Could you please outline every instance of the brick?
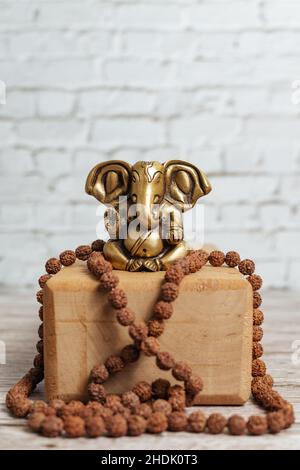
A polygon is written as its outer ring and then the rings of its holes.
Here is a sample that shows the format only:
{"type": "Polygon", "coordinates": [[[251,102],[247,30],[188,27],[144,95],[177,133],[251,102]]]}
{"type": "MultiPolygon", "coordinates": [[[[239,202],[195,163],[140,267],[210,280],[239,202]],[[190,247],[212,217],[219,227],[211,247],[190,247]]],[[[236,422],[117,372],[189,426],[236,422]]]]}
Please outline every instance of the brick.
{"type": "MultiPolygon", "coordinates": [[[[268,85],[277,86],[281,86],[282,82],[287,83],[291,83],[291,78],[298,77],[298,71],[297,66],[293,57],[285,56],[279,60],[267,54],[267,56],[250,61],[248,61],[248,69],[250,73],[249,77],[243,76],[242,79],[243,83],[251,85],[255,84],[264,86],[268,85]]],[[[244,61],[239,62],[241,72],[242,74],[244,61]]]]}
{"type": "Polygon", "coordinates": [[[178,75],[180,82],[184,83],[186,88],[207,87],[218,86],[222,87],[226,86],[245,85],[253,85],[253,76],[255,69],[255,62],[247,61],[237,61],[232,58],[222,58],[222,60],[199,60],[192,62],[184,63],[180,62],[178,66],[178,75]]]}
{"type": "Polygon", "coordinates": [[[137,85],[144,85],[148,88],[152,86],[160,86],[164,83],[170,84],[175,83],[177,70],[176,65],[169,63],[162,63],[155,60],[151,61],[137,60],[111,59],[106,61],[103,72],[105,81],[110,84],[116,84],[120,85],[126,83],[132,86],[137,85]]]}
{"type": "Polygon", "coordinates": [[[268,230],[283,229],[288,226],[289,226],[292,220],[292,213],[291,208],[288,204],[270,203],[271,204],[262,205],[260,208],[260,219],[262,224],[262,228],[268,230]]]}
{"type": "Polygon", "coordinates": [[[182,117],[173,120],[170,124],[170,142],[185,145],[192,140],[194,144],[197,144],[208,141],[213,138],[215,142],[223,142],[229,140],[235,136],[239,129],[239,123],[236,119],[209,115],[198,115],[200,116],[182,117]]]}
{"type": "Polygon", "coordinates": [[[70,115],[74,108],[74,95],[65,92],[51,91],[39,93],[37,101],[37,107],[38,115],[41,116],[51,117],[58,116],[66,116],[70,115]]]}
{"type": "Polygon", "coordinates": [[[268,26],[273,27],[287,27],[291,28],[300,26],[299,5],[298,1],[294,0],[290,1],[290,0],[283,1],[279,0],[272,1],[268,0],[265,5],[265,15],[266,21],[268,26]]]}
{"type": "Polygon", "coordinates": [[[299,146],[292,141],[285,141],[275,142],[271,137],[267,139],[254,139],[238,140],[232,144],[225,146],[224,156],[226,172],[231,173],[241,173],[281,174],[290,174],[298,170],[299,166],[298,158],[299,146]]]}
{"type": "Polygon", "coordinates": [[[250,199],[252,203],[273,201],[278,199],[279,184],[280,185],[279,177],[273,176],[262,176],[258,175],[254,177],[252,176],[226,176],[214,176],[210,177],[211,183],[214,188],[213,198],[215,203],[248,203],[250,199]]]}
{"type": "Polygon", "coordinates": [[[2,80],[0,80],[0,106],[5,106],[6,104],[6,83],[2,80]]]}
{"type": "Polygon", "coordinates": [[[102,161],[104,161],[109,158],[101,153],[100,154],[98,149],[93,150],[88,148],[82,148],[75,150],[73,155],[72,162],[73,169],[75,173],[80,174],[87,174],[94,166],[102,161]]]}
{"type": "Polygon", "coordinates": [[[50,256],[57,256],[61,251],[69,249],[74,250],[77,246],[85,244],[89,244],[96,239],[96,230],[93,231],[93,228],[89,228],[88,231],[84,231],[76,232],[73,230],[67,233],[64,233],[63,238],[61,234],[51,234],[47,240],[49,248],[50,256]]]}
{"type": "Polygon", "coordinates": [[[18,135],[21,141],[28,142],[39,142],[45,144],[45,142],[51,142],[55,144],[62,143],[74,145],[75,142],[82,142],[85,140],[86,130],[86,126],[80,121],[72,119],[67,119],[62,121],[52,120],[33,120],[21,122],[18,126],[18,135]]]}
{"type": "MultiPolygon", "coordinates": [[[[227,107],[229,107],[232,101],[232,90],[228,90],[216,89],[211,90],[206,88],[198,90],[189,92],[189,97],[188,108],[194,112],[200,113],[207,112],[219,115],[224,115],[228,113],[226,113],[227,107]]],[[[234,116],[234,113],[231,114],[234,116]]]]}
{"type": "Polygon", "coordinates": [[[7,0],[5,1],[1,1],[1,7],[0,26],[8,29],[13,26],[23,27],[27,25],[33,24],[37,11],[37,5],[33,3],[27,2],[22,2],[15,0],[7,0]]]}
{"type": "MultiPolygon", "coordinates": [[[[42,60],[46,57],[50,59],[62,57],[68,58],[73,57],[83,57],[87,55],[97,55],[100,53],[108,53],[110,47],[112,47],[112,33],[108,31],[92,31],[81,33],[74,30],[70,31],[56,31],[52,30],[48,31],[39,30],[34,32],[30,31],[21,31],[16,34],[15,32],[11,33],[6,33],[6,38],[9,45],[9,50],[13,57],[34,58],[42,60]]],[[[4,53],[4,44],[2,44],[3,50],[2,55],[6,57],[4,53]]],[[[1,54],[1,45],[0,47],[0,56],[1,54]]]]}
{"type": "Polygon", "coordinates": [[[32,220],[33,222],[33,205],[26,203],[21,204],[19,203],[3,203],[0,207],[0,224],[3,228],[5,225],[5,230],[8,232],[18,230],[26,231],[33,227],[32,220]]]}
{"type": "Polygon", "coordinates": [[[165,32],[163,36],[156,31],[145,31],[124,31],[122,35],[122,40],[124,47],[125,52],[129,55],[133,57],[145,57],[156,58],[162,56],[162,49],[166,39],[167,34],[165,32]]]}
{"type": "Polygon", "coordinates": [[[113,38],[113,33],[109,31],[90,31],[80,35],[78,38],[78,49],[81,54],[95,55],[97,56],[101,53],[108,54],[114,45],[113,38]]]}
{"type": "Polygon", "coordinates": [[[156,93],[155,98],[155,114],[160,117],[165,117],[169,118],[178,116],[182,113],[184,109],[186,109],[189,104],[189,95],[182,93],[178,90],[173,90],[163,89],[165,90],[160,90],[156,93]]]}
{"type": "Polygon", "coordinates": [[[46,201],[45,200],[49,194],[44,181],[40,176],[30,174],[26,176],[26,181],[24,181],[24,176],[18,175],[13,176],[11,175],[3,177],[1,173],[0,180],[0,198],[1,202],[14,202],[20,204],[20,203],[31,202],[42,200],[46,201]],[[20,188],[22,189],[20,192],[20,188]]]}
{"type": "MultiPolygon", "coordinates": [[[[147,161],[155,160],[160,161],[167,161],[173,158],[173,156],[178,154],[178,148],[166,145],[165,145],[163,146],[159,146],[153,147],[141,152],[140,154],[134,155],[133,156],[134,160],[140,159],[144,159],[147,161]]],[[[179,156],[180,159],[183,156],[179,156]]]]}
{"type": "MultiPolygon", "coordinates": [[[[104,223],[104,219],[103,215],[105,210],[103,206],[101,207],[100,203],[94,204],[90,204],[84,203],[86,204],[77,204],[72,207],[71,214],[71,218],[73,226],[78,230],[82,230],[83,229],[91,232],[91,237],[93,234],[97,223],[104,223]]],[[[87,200],[88,203],[88,197],[87,200]]]]}
{"type": "Polygon", "coordinates": [[[297,250],[299,242],[300,233],[299,229],[294,231],[283,231],[279,233],[278,234],[278,250],[279,254],[283,257],[289,257],[291,258],[299,251],[297,250]]]}
{"type": "MultiPolygon", "coordinates": [[[[195,44],[196,54],[200,55],[203,59],[220,59],[220,57],[228,57],[239,56],[239,43],[242,33],[232,32],[209,31],[205,33],[201,32],[197,32],[197,43],[195,44]]],[[[248,55],[248,51],[246,51],[246,55],[248,55]]]]}
{"type": "Polygon", "coordinates": [[[119,28],[139,28],[150,27],[156,29],[176,29],[180,28],[182,19],[180,6],[173,4],[164,5],[162,4],[156,5],[143,3],[145,4],[131,4],[121,5],[118,9],[116,15],[116,23],[119,28]]]}
{"type": "Polygon", "coordinates": [[[39,4],[39,13],[37,23],[40,26],[53,26],[56,28],[69,28],[71,23],[73,29],[79,29],[93,25],[99,27],[100,25],[108,27],[109,25],[113,25],[115,16],[114,5],[110,2],[92,2],[87,5],[87,3],[83,1],[82,2],[66,1],[62,0],[62,1],[53,3],[47,1],[39,4]]]}
{"type": "Polygon", "coordinates": [[[58,203],[62,201],[70,203],[81,202],[86,202],[90,199],[85,192],[85,185],[87,174],[75,175],[72,174],[66,175],[62,178],[58,178],[53,184],[53,191],[49,197],[48,201],[54,203],[58,203]]]}
{"type": "Polygon", "coordinates": [[[51,233],[65,233],[66,230],[70,230],[74,229],[74,224],[72,220],[72,216],[71,207],[67,205],[65,200],[61,199],[60,203],[47,203],[47,211],[44,204],[37,204],[34,209],[33,221],[35,229],[42,232],[51,233]]]}
{"type": "Polygon", "coordinates": [[[72,162],[71,155],[63,151],[51,150],[43,150],[37,152],[35,156],[36,167],[38,172],[40,173],[49,180],[52,178],[64,177],[65,175],[69,175],[72,171],[72,162]]]}
{"type": "Polygon", "coordinates": [[[269,55],[273,55],[274,47],[272,43],[270,45],[270,36],[269,32],[265,31],[242,31],[236,38],[236,55],[241,58],[244,57],[260,57],[266,54],[269,55]]]}
{"type": "Polygon", "coordinates": [[[249,116],[253,116],[261,115],[272,114],[270,95],[269,89],[256,89],[252,89],[234,90],[232,93],[232,97],[230,101],[226,104],[225,112],[227,115],[227,111],[230,115],[249,116]]]}
{"type": "Polygon", "coordinates": [[[277,258],[276,245],[276,237],[272,234],[263,233],[261,230],[248,232],[249,231],[242,231],[243,227],[242,220],[241,222],[241,230],[223,230],[215,231],[207,230],[205,233],[205,242],[215,244],[220,250],[225,251],[235,250],[239,252],[242,258],[250,258],[255,260],[264,259],[273,260],[277,258]]]}
{"type": "Polygon", "coordinates": [[[287,284],[289,288],[299,289],[300,268],[300,259],[295,259],[291,260],[290,265],[287,284]]]}
{"type": "Polygon", "coordinates": [[[95,123],[92,134],[92,141],[101,147],[107,147],[111,148],[122,145],[142,146],[140,147],[151,146],[162,143],[164,136],[163,123],[144,118],[136,119],[133,118],[129,120],[123,119],[117,119],[111,120],[107,119],[97,120],[95,123]]]}
{"type": "Polygon", "coordinates": [[[102,116],[109,115],[113,116],[134,114],[132,115],[147,115],[153,111],[154,105],[154,99],[153,94],[141,91],[121,90],[104,90],[102,91],[95,91],[85,92],[81,94],[79,108],[79,113],[85,116],[102,116]]]}
{"type": "Polygon", "coordinates": [[[184,157],[186,159],[198,166],[209,176],[213,173],[221,173],[223,170],[223,165],[221,152],[219,147],[201,147],[197,148],[196,146],[192,146],[189,150],[188,148],[184,157]]]}
{"type": "Polygon", "coordinates": [[[300,179],[299,175],[294,175],[296,176],[287,176],[282,180],[280,194],[281,198],[285,201],[291,204],[299,204],[300,202],[300,179]]]}
{"type": "Polygon", "coordinates": [[[233,29],[240,30],[244,28],[251,28],[258,27],[260,24],[257,5],[256,2],[245,2],[240,0],[238,1],[234,1],[222,2],[221,5],[217,2],[204,2],[199,5],[194,5],[190,7],[189,14],[189,23],[193,28],[202,30],[205,29],[233,29]]]}
{"type": "Polygon", "coordinates": [[[0,105],[0,117],[14,118],[16,119],[32,117],[35,115],[35,97],[34,93],[30,92],[20,91],[6,91],[6,104],[2,106],[0,105]]]}
{"type": "MultiPolygon", "coordinates": [[[[150,152],[155,149],[151,148],[148,150],[144,148],[135,148],[131,147],[125,148],[127,147],[123,148],[117,148],[110,152],[110,157],[107,157],[107,159],[112,158],[119,160],[123,160],[128,162],[128,163],[133,165],[136,161],[142,160],[144,157],[147,161],[149,157],[146,157],[148,151],[150,152]]],[[[159,159],[163,158],[163,155],[160,155],[159,159]]]]}
{"type": "Polygon", "coordinates": [[[8,148],[2,147],[0,150],[0,175],[26,175],[33,171],[34,171],[34,165],[30,150],[26,149],[14,148],[10,147],[8,148]]]}
{"type": "Polygon", "coordinates": [[[286,88],[282,90],[271,91],[269,98],[269,114],[273,116],[273,117],[287,115],[287,117],[299,117],[299,105],[295,105],[293,101],[295,97],[295,93],[298,96],[299,92],[296,88],[296,92],[293,87],[292,89],[286,88]]]}
{"type": "MultiPolygon", "coordinates": [[[[44,273],[42,265],[39,265],[38,260],[34,258],[32,260],[25,262],[21,269],[12,269],[12,266],[18,265],[20,268],[20,256],[19,259],[0,258],[0,271],[5,274],[5,285],[8,287],[15,288],[16,286],[21,287],[26,287],[34,285],[34,289],[32,293],[33,302],[35,297],[35,292],[38,288],[37,280],[42,273],[44,273]]],[[[48,255],[47,254],[41,259],[47,259],[48,255]]]]}
{"type": "Polygon", "coordinates": [[[9,56],[8,42],[8,38],[7,35],[1,34],[0,37],[1,38],[0,45],[0,58],[5,58],[6,60],[9,56]]]}
{"type": "Polygon", "coordinates": [[[48,31],[37,30],[33,31],[21,31],[16,34],[15,32],[9,34],[9,49],[13,57],[20,57],[23,59],[34,58],[42,60],[46,57],[50,59],[56,57],[68,57],[79,54],[83,52],[80,45],[80,36],[74,32],[56,31],[48,31]]]}
{"type": "Polygon", "coordinates": [[[12,122],[11,121],[7,121],[1,120],[0,131],[0,140],[2,145],[5,144],[9,144],[14,142],[15,138],[14,126],[12,122]]]}
{"type": "MultiPolygon", "coordinates": [[[[221,209],[218,205],[209,204],[206,199],[203,203],[203,231],[204,237],[207,230],[209,232],[216,230],[219,230],[223,228],[221,217],[221,209]]],[[[209,242],[208,238],[206,242],[209,242]]]]}
{"type": "Polygon", "coordinates": [[[271,90],[266,88],[266,89],[245,90],[247,89],[239,90],[235,90],[232,94],[231,100],[227,102],[224,112],[226,114],[228,113],[232,115],[246,116],[269,116],[273,118],[277,116],[281,118],[284,114],[290,117],[299,115],[299,107],[291,104],[292,90],[289,88],[285,88],[284,90],[278,89],[271,90]]]}
{"type": "Polygon", "coordinates": [[[273,57],[282,59],[285,56],[299,56],[299,47],[300,33],[291,29],[284,31],[274,31],[266,29],[266,30],[258,32],[255,31],[243,32],[236,36],[236,54],[240,57],[273,57]]]}
{"type": "Polygon", "coordinates": [[[178,65],[178,76],[180,81],[184,83],[186,87],[192,88],[205,86],[209,87],[216,86],[225,87],[242,86],[258,86],[275,85],[280,86],[283,81],[290,83],[292,77],[298,77],[298,72],[294,57],[282,57],[280,61],[275,57],[250,58],[247,60],[237,59],[234,57],[223,56],[220,51],[220,60],[214,59],[208,60],[204,60],[200,58],[192,62],[182,63],[181,61],[178,65]]]}
{"type": "Polygon", "coordinates": [[[11,86],[19,87],[30,86],[49,86],[53,87],[59,86],[72,88],[77,85],[91,83],[100,82],[101,74],[96,64],[90,59],[83,58],[79,59],[72,59],[68,57],[67,58],[55,59],[51,60],[47,59],[36,59],[28,61],[17,62],[13,61],[3,61],[1,68],[2,79],[11,86]]]}
{"type": "Polygon", "coordinates": [[[299,56],[300,51],[299,49],[300,33],[297,31],[291,30],[285,31],[267,32],[269,33],[265,34],[263,39],[264,45],[264,50],[273,55],[282,56],[299,56]]]}
{"type": "Polygon", "coordinates": [[[262,162],[262,151],[261,144],[253,139],[251,140],[238,139],[235,141],[225,146],[224,156],[225,168],[227,173],[257,173],[261,172],[262,162]]]}
{"type": "MultiPolygon", "coordinates": [[[[277,260],[271,260],[263,261],[265,260],[260,260],[256,262],[256,272],[263,277],[263,283],[264,289],[281,288],[286,288],[292,285],[288,282],[287,275],[287,268],[285,260],[281,258],[277,260]]],[[[261,307],[264,308],[264,305],[261,307]]]]}
{"type": "Polygon", "coordinates": [[[274,142],[272,138],[272,140],[264,142],[262,146],[262,164],[261,169],[266,173],[276,173],[281,175],[290,175],[298,171],[300,166],[299,157],[299,144],[298,144],[292,140],[286,139],[279,141],[274,142]]]}
{"type": "MultiPolygon", "coordinates": [[[[43,237],[29,233],[0,233],[0,257],[11,260],[12,264],[17,269],[12,269],[15,271],[23,271],[17,268],[16,264],[20,258],[26,267],[26,262],[35,263],[40,265],[40,269],[43,269],[44,261],[47,255],[47,250],[46,245],[43,241],[43,237]]],[[[34,278],[32,282],[36,282],[34,278]]]]}
{"type": "Polygon", "coordinates": [[[298,142],[300,138],[299,129],[299,123],[297,119],[277,118],[279,119],[265,118],[250,118],[245,121],[244,128],[242,135],[250,139],[272,139],[277,141],[282,139],[283,135],[285,139],[293,139],[298,142]]]}
{"type": "Polygon", "coordinates": [[[191,31],[183,31],[181,30],[177,32],[167,32],[163,34],[161,42],[161,51],[164,57],[169,60],[173,59],[182,61],[183,57],[187,59],[192,59],[196,57],[199,52],[199,34],[195,32],[191,31]]]}
{"type": "Polygon", "coordinates": [[[258,216],[257,208],[254,205],[247,203],[243,204],[231,204],[221,207],[221,225],[227,229],[234,229],[234,228],[238,230],[242,227],[247,230],[254,230],[252,229],[260,230],[262,225],[261,224],[261,220],[258,216]]]}

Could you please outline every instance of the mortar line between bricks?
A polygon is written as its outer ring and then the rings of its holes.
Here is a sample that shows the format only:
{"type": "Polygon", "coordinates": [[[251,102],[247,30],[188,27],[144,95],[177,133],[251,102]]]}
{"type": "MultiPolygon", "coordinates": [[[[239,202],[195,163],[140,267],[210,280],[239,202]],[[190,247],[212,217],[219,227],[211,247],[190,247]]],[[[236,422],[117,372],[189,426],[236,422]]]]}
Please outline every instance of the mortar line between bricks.
{"type": "Polygon", "coordinates": [[[190,32],[198,34],[204,33],[207,34],[229,34],[258,33],[262,33],[293,32],[300,33],[300,26],[291,25],[281,26],[272,26],[267,24],[255,27],[227,27],[225,28],[221,26],[212,28],[208,27],[198,28],[193,28],[192,26],[188,25],[184,27],[160,27],[152,28],[145,25],[137,26],[123,27],[118,25],[110,26],[104,23],[97,26],[93,23],[83,25],[73,24],[72,27],[68,26],[59,27],[55,25],[40,25],[36,24],[28,25],[13,25],[10,27],[0,25],[0,33],[17,33],[21,34],[29,32],[45,32],[50,33],[54,32],[70,33],[68,32],[85,33],[98,33],[101,26],[101,31],[111,33],[125,33],[129,32],[140,33],[186,33],[190,32]]]}
{"type": "Polygon", "coordinates": [[[223,85],[219,84],[215,85],[210,85],[210,84],[182,86],[182,84],[169,84],[164,86],[160,86],[137,84],[126,85],[122,83],[118,84],[118,83],[112,84],[103,82],[99,84],[92,83],[88,85],[84,86],[81,84],[70,86],[57,85],[53,86],[52,84],[46,85],[37,84],[37,85],[7,85],[7,91],[14,92],[24,91],[25,92],[32,92],[55,91],[60,92],[64,91],[68,93],[104,91],[137,91],[153,93],[159,91],[177,91],[191,93],[198,91],[213,91],[222,90],[226,91],[239,90],[243,90],[247,89],[252,90],[267,90],[274,91],[282,88],[281,82],[275,83],[255,84],[251,85],[250,83],[240,84],[223,85]]]}

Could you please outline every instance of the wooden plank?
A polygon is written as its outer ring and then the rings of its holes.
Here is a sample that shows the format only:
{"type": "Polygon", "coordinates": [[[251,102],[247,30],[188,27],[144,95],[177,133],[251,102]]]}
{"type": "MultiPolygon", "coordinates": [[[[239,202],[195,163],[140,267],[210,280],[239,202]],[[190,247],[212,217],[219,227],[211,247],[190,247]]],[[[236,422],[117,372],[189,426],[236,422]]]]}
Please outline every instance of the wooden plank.
{"type": "MultiPolygon", "coordinates": [[[[268,435],[260,437],[245,436],[241,437],[234,437],[226,435],[212,436],[207,434],[193,435],[186,433],[165,433],[161,436],[148,435],[135,438],[124,438],[115,440],[107,438],[89,439],[67,439],[61,438],[52,440],[44,438],[30,432],[26,428],[24,420],[14,418],[8,415],[4,402],[7,390],[31,365],[35,349],[34,344],[37,340],[37,328],[39,324],[36,313],[38,308],[34,300],[35,296],[34,291],[20,292],[6,290],[0,292],[0,340],[5,341],[7,348],[7,365],[0,365],[0,449],[95,449],[99,450],[108,448],[114,450],[131,449],[133,444],[136,449],[172,449],[176,450],[185,449],[220,449],[271,449],[300,449],[300,365],[294,365],[291,360],[292,348],[292,341],[300,339],[300,324],[299,320],[300,298],[299,292],[285,292],[277,291],[264,293],[265,300],[264,304],[265,320],[264,328],[265,334],[263,342],[265,350],[264,358],[269,370],[276,380],[276,389],[294,403],[296,414],[296,424],[289,430],[282,432],[278,436],[268,435]]],[[[238,411],[245,417],[254,412],[261,413],[258,407],[250,401],[242,407],[202,407],[205,413],[216,410],[228,415],[238,411]]],[[[35,397],[43,398],[42,386],[35,394],[35,397]]]]}

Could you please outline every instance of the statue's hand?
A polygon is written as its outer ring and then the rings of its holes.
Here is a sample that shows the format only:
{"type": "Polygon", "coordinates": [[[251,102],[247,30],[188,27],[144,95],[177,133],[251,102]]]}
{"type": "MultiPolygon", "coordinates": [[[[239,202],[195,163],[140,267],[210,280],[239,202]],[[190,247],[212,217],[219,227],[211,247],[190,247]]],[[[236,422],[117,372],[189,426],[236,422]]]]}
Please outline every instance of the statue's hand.
{"type": "Polygon", "coordinates": [[[182,227],[177,227],[171,228],[169,234],[167,238],[168,242],[172,245],[176,245],[177,244],[183,240],[183,231],[182,227]]]}
{"type": "Polygon", "coordinates": [[[137,259],[132,259],[128,262],[126,270],[133,272],[135,271],[139,271],[139,270],[143,265],[143,260],[139,258],[135,258],[137,259]]]}

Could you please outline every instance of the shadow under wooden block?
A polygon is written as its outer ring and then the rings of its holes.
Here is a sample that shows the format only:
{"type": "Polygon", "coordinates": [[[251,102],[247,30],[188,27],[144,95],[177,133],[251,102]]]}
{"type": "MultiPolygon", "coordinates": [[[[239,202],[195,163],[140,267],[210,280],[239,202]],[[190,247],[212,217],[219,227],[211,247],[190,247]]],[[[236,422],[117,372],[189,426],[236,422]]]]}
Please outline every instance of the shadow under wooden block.
{"type": "MultiPolygon", "coordinates": [[[[207,266],[197,273],[186,276],[181,284],[179,297],[174,303],[174,314],[166,323],[165,330],[160,339],[161,350],[173,353],[176,359],[190,362],[195,374],[200,374],[204,381],[204,389],[195,400],[195,404],[227,404],[240,405],[249,399],[251,384],[252,334],[252,290],[250,285],[237,270],[227,267],[215,268],[207,266]]],[[[46,392],[48,399],[59,397],[66,400],[75,399],[87,399],[86,390],[89,373],[93,366],[104,361],[110,354],[118,354],[123,347],[131,342],[127,329],[116,323],[114,310],[108,305],[106,293],[100,291],[98,282],[88,271],[85,263],[77,262],[72,266],[64,269],[46,283],[44,298],[44,333],[45,379],[46,392]]],[[[152,273],[146,272],[133,273],[118,271],[121,286],[127,293],[130,307],[136,314],[137,319],[150,319],[152,308],[158,297],[165,272],[152,273]]],[[[120,373],[108,380],[107,387],[110,392],[122,392],[129,389],[139,380],[151,381],[159,377],[165,377],[172,380],[171,375],[156,368],[154,358],[142,356],[139,361],[128,366],[120,373]]]]}

